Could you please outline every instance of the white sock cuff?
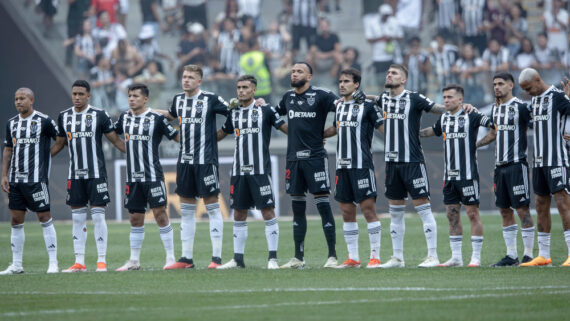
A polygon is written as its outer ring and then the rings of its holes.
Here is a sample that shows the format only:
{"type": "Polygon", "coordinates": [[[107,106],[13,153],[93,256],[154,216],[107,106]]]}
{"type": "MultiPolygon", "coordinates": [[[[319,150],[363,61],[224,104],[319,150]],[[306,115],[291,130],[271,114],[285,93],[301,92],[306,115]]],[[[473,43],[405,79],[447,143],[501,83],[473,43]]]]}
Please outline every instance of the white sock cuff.
{"type": "Polygon", "coordinates": [[[215,202],[217,203],[207,204],[205,205],[207,212],[210,213],[212,211],[219,210],[219,203],[215,202]]]}
{"type": "Polygon", "coordinates": [[[457,236],[449,236],[450,242],[461,242],[463,237],[461,236],[463,235],[459,235],[457,236]]]}
{"type": "Polygon", "coordinates": [[[187,215],[191,213],[191,211],[195,211],[196,209],[196,204],[185,203],[181,203],[181,215],[187,215]]]}
{"type": "Polygon", "coordinates": [[[345,235],[347,231],[354,231],[358,232],[358,223],[356,222],[344,222],[343,225],[343,230],[345,231],[345,235]]]}
{"type": "Polygon", "coordinates": [[[428,211],[431,212],[431,204],[429,203],[425,203],[427,204],[422,204],[415,207],[415,209],[421,216],[422,212],[428,211]]]}
{"type": "Polygon", "coordinates": [[[382,229],[381,222],[379,221],[375,221],[377,222],[371,222],[367,224],[368,232],[370,234],[375,234],[381,231],[382,229]]]}
{"type": "Polygon", "coordinates": [[[79,215],[83,214],[86,215],[87,213],[87,207],[80,207],[82,208],[72,209],[72,215],[75,214],[79,214],[79,215]]]}
{"type": "Polygon", "coordinates": [[[144,225],[140,227],[137,227],[131,226],[130,232],[133,233],[144,233],[145,231],[145,227],[144,225]]]}
{"type": "Polygon", "coordinates": [[[503,231],[506,232],[514,232],[512,231],[516,232],[518,229],[518,225],[516,224],[512,225],[504,227],[503,226],[503,231]]]}
{"type": "Polygon", "coordinates": [[[172,231],[173,230],[171,224],[166,225],[168,226],[160,227],[159,230],[160,234],[166,234],[172,231]]]}
{"type": "Polygon", "coordinates": [[[535,231],[535,227],[533,225],[532,227],[526,228],[521,228],[521,232],[533,232],[535,231]]]}
{"type": "Polygon", "coordinates": [[[278,224],[277,218],[271,218],[273,219],[265,220],[265,225],[268,227],[273,225],[278,224]]]}
{"type": "Polygon", "coordinates": [[[247,221],[234,221],[234,228],[245,228],[243,227],[247,228],[247,221]]]}
{"type": "Polygon", "coordinates": [[[12,229],[20,229],[24,228],[24,223],[20,224],[14,225],[12,225],[12,229]]]}
{"type": "Polygon", "coordinates": [[[483,236],[471,236],[471,242],[478,243],[482,243],[483,241],[483,236]]]}
{"type": "Polygon", "coordinates": [[[105,208],[103,207],[92,207],[90,212],[91,212],[92,217],[94,215],[100,214],[104,215],[105,213],[105,208]]]}
{"type": "Polygon", "coordinates": [[[564,233],[565,238],[566,237],[570,237],[570,230],[565,230],[564,233]]]}
{"type": "Polygon", "coordinates": [[[539,232],[537,233],[538,237],[550,237],[550,233],[543,232],[539,232]]]}
{"type": "Polygon", "coordinates": [[[40,222],[40,224],[42,227],[43,228],[47,228],[53,225],[53,221],[51,217],[47,222],[40,222]]]}
{"type": "Polygon", "coordinates": [[[315,205],[321,204],[322,203],[326,203],[326,204],[330,203],[330,200],[328,196],[322,196],[320,197],[316,197],[314,200],[315,205]]]}

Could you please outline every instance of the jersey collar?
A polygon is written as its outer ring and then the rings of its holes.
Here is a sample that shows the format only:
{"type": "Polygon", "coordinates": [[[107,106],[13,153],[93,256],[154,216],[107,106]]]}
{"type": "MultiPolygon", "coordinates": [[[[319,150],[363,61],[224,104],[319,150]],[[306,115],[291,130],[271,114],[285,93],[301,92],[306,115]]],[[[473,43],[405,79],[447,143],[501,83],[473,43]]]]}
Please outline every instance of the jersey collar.
{"type": "Polygon", "coordinates": [[[72,110],[74,114],[86,114],[89,109],[93,107],[89,104],[88,104],[86,108],[82,111],[80,112],[76,112],[74,107],[72,107],[72,110]]]}
{"type": "Polygon", "coordinates": [[[188,99],[197,99],[202,93],[201,89],[199,89],[197,93],[193,96],[188,97],[188,95],[187,97],[185,93],[185,98],[188,99]]]}
{"type": "Polygon", "coordinates": [[[36,115],[36,110],[34,110],[29,116],[25,118],[21,117],[20,113],[19,115],[18,113],[19,120],[26,120],[34,118],[32,117],[36,115]]]}

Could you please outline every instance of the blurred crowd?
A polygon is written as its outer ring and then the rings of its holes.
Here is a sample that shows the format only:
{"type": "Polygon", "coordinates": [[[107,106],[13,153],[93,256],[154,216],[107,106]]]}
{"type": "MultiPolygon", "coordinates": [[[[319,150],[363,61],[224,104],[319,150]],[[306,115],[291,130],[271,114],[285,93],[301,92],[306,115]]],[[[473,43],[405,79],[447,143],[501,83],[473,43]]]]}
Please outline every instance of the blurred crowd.
{"type": "MultiPolygon", "coordinates": [[[[262,5],[275,4],[282,8],[278,15],[269,17],[261,15],[262,0],[225,0],[225,9],[209,22],[207,0],[138,0],[142,16],[142,26],[137,34],[128,34],[124,25],[129,11],[129,0],[67,0],[68,9],[66,51],[65,62],[77,78],[90,79],[93,89],[93,105],[107,107],[114,113],[128,108],[126,89],[132,82],[145,82],[152,91],[150,106],[166,109],[167,103],[160,94],[167,82],[177,85],[183,65],[200,64],[205,72],[204,81],[209,89],[227,98],[235,96],[235,79],[241,74],[254,74],[258,79],[258,97],[275,98],[289,88],[289,72],[294,61],[305,60],[313,66],[316,85],[334,88],[339,73],[343,68],[353,67],[364,71],[364,89],[377,92],[384,82],[384,74],[391,63],[404,63],[409,69],[408,89],[431,95],[449,83],[459,83],[466,88],[465,100],[476,105],[488,104],[493,100],[490,82],[492,74],[499,71],[509,71],[516,75],[519,70],[530,66],[540,70],[546,81],[555,85],[570,67],[568,2],[558,0],[540,0],[541,30],[529,30],[525,0],[404,0],[362,1],[364,10],[362,17],[363,36],[370,46],[371,55],[365,59],[359,56],[362,48],[343,45],[344,26],[333,24],[330,16],[348,14],[348,8],[341,8],[339,0],[286,0],[264,1],[262,5]],[[175,50],[161,48],[158,40],[162,37],[179,39],[175,50]],[[427,26],[435,26],[429,37],[425,37],[427,26]],[[426,14],[426,6],[432,10],[426,14]]],[[[45,32],[47,38],[59,5],[57,0],[24,0],[36,7],[44,16],[45,32]]]]}

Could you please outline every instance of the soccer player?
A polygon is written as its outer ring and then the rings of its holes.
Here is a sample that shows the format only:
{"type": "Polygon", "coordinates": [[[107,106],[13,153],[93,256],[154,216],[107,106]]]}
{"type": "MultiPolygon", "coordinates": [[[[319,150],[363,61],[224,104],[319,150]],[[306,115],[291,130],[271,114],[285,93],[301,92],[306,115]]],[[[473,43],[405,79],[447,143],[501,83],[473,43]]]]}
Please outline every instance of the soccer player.
{"type": "Polygon", "coordinates": [[[218,169],[218,157],[216,123],[216,114],[228,116],[228,103],[223,98],[213,93],[200,90],[203,72],[201,67],[196,65],[186,65],[182,77],[182,85],[184,92],[174,96],[170,110],[162,112],[169,121],[178,119],[180,127],[180,150],[177,167],[176,192],[180,197],[181,205],[181,227],[182,255],[180,259],[171,265],[164,268],[168,270],[175,269],[194,268],[193,247],[196,228],[196,197],[202,198],[209,216],[210,228],[210,236],[212,244],[212,260],[208,267],[214,269],[221,265],[222,242],[223,232],[223,220],[218,201],[219,188],[218,169]]]}
{"type": "Polygon", "coordinates": [[[472,256],[468,267],[480,267],[483,236],[483,229],[478,210],[479,198],[479,180],[476,157],[476,143],[477,133],[480,126],[491,128],[494,124],[490,118],[477,112],[467,113],[461,108],[465,91],[462,86],[452,84],[443,88],[443,99],[447,112],[441,116],[433,126],[420,130],[420,137],[443,136],[444,144],[444,181],[443,188],[444,202],[450,227],[450,245],[453,257],[439,266],[446,267],[459,267],[464,265],[461,252],[462,244],[462,225],[460,219],[461,204],[464,205],[471,224],[472,256]]]}
{"type": "Polygon", "coordinates": [[[550,255],[550,234],[551,226],[550,203],[553,196],[561,218],[564,231],[564,236],[569,252],[568,259],[561,265],[570,267],[570,194],[570,188],[568,180],[568,172],[570,165],[570,158],[568,148],[563,137],[566,118],[570,113],[570,99],[561,91],[552,86],[548,86],[541,78],[538,72],[530,67],[522,70],[519,76],[519,87],[532,97],[531,104],[533,121],[534,143],[533,188],[535,195],[535,205],[537,213],[537,223],[539,255],[529,262],[524,263],[520,266],[550,266],[552,262],[550,255]]]}
{"type": "Polygon", "coordinates": [[[144,221],[147,203],[152,210],[156,221],[159,227],[160,236],[166,253],[166,262],[165,267],[175,263],[173,239],[173,231],[166,212],[167,199],[163,171],[159,158],[159,146],[163,136],[179,142],[179,135],[177,130],[173,128],[163,115],[155,112],[146,106],[149,95],[149,88],[143,84],[132,84],[128,89],[129,106],[130,110],[122,113],[114,126],[116,134],[125,136],[127,160],[127,171],[125,208],[129,211],[131,227],[130,236],[130,244],[131,252],[130,259],[116,271],[140,270],[140,254],[145,233],[144,221]]]}
{"type": "Polygon", "coordinates": [[[494,187],[496,203],[502,217],[503,235],[507,250],[506,256],[491,266],[495,267],[510,266],[519,266],[519,261],[517,251],[517,234],[518,228],[512,208],[515,209],[521,221],[521,231],[524,247],[524,255],[522,259],[523,264],[533,259],[534,235],[535,230],[529,207],[530,201],[530,195],[528,179],[529,173],[527,159],[527,141],[526,132],[531,123],[532,117],[530,106],[513,96],[514,78],[510,73],[498,73],[493,78],[493,84],[496,101],[493,107],[492,118],[498,129],[491,128],[487,135],[477,142],[477,147],[485,146],[493,141],[496,142],[495,154],[494,187]]]}
{"type": "Polygon", "coordinates": [[[338,133],[337,150],[336,179],[335,198],[339,203],[344,221],[343,228],[348,250],[348,259],[336,267],[341,268],[361,267],[358,249],[358,225],[356,219],[356,204],[359,204],[367,223],[370,245],[370,257],[366,268],[375,268],[380,267],[380,248],[381,224],[377,217],[375,203],[377,195],[372,155],[370,151],[374,128],[383,133],[384,118],[379,109],[370,99],[362,102],[355,101],[353,95],[359,88],[361,81],[361,75],[359,71],[353,68],[342,70],[339,79],[339,91],[343,100],[337,101],[336,110],[335,125],[325,130],[324,136],[328,137],[338,133]]]}
{"type": "Polygon", "coordinates": [[[61,272],[86,272],[85,257],[85,246],[87,235],[86,221],[87,217],[87,205],[90,204],[91,210],[91,215],[94,225],[94,233],[98,256],[96,272],[107,272],[106,256],[107,244],[107,226],[105,220],[105,207],[110,201],[108,190],[106,169],[102,146],[102,136],[105,135],[110,142],[121,152],[125,152],[125,144],[114,131],[113,124],[108,114],[103,110],[92,106],[88,104],[90,96],[90,84],[84,80],[76,80],[72,86],[72,93],[73,107],[60,112],[58,119],[58,136],[54,145],[51,150],[51,156],[56,155],[66,144],[68,145],[70,165],[67,186],[67,197],[66,204],[71,206],[73,226],[72,230],[75,256],[75,264],[61,272]]]}
{"type": "Polygon", "coordinates": [[[48,187],[49,171],[51,163],[50,152],[50,141],[56,137],[57,133],[56,123],[46,115],[34,110],[34,93],[28,88],[19,88],[15,93],[15,105],[18,115],[10,119],[7,124],[4,145],[1,184],[2,188],[8,195],[12,228],[11,233],[12,264],[5,270],[0,275],[17,274],[24,273],[22,262],[25,238],[24,229],[25,214],[27,209],[36,212],[42,227],[45,244],[49,259],[48,273],[59,273],[57,257],[57,242],[56,233],[50,213],[50,197],[48,187]]]}
{"type": "Polygon", "coordinates": [[[307,190],[314,195],[315,202],[322,221],[322,225],[328,248],[328,258],[323,266],[329,268],[337,266],[335,223],[329,201],[330,183],[327,154],[323,144],[323,135],[327,114],[334,111],[334,103],[338,98],[335,94],[325,89],[311,86],[310,81],[312,77],[312,67],[303,61],[293,65],[291,76],[291,85],[293,89],[285,93],[278,105],[277,110],[280,115],[287,115],[289,129],[287,151],[287,160],[285,177],[286,183],[286,192],[291,195],[293,215],[293,235],[295,246],[295,257],[280,268],[301,268],[305,267],[304,254],[304,241],[307,229],[306,214],[306,201],[305,194],[307,190]]]}
{"type": "MultiPolygon", "coordinates": [[[[406,196],[411,195],[415,208],[421,218],[428,251],[426,259],[417,266],[422,267],[436,267],[439,263],[437,252],[437,226],[431,208],[429,197],[429,185],[423,153],[419,138],[420,123],[422,111],[440,114],[446,111],[445,106],[433,102],[421,94],[406,90],[404,86],[407,80],[407,69],[404,65],[392,64],[387,71],[385,85],[388,91],[378,96],[371,96],[381,108],[384,113],[385,123],[385,160],[386,164],[385,195],[388,199],[391,219],[390,232],[392,240],[393,254],[392,258],[380,267],[385,268],[404,267],[403,244],[405,229],[404,213],[406,196]]],[[[462,107],[468,112],[472,112],[473,106],[467,104],[462,107]]]]}
{"type": "Polygon", "coordinates": [[[269,252],[267,269],[278,269],[277,258],[277,252],[279,233],[278,223],[274,213],[275,199],[271,184],[271,166],[269,148],[272,126],[287,134],[287,125],[274,108],[268,105],[257,107],[254,98],[257,88],[257,81],[255,77],[250,75],[244,75],[237,79],[237,92],[238,102],[234,98],[230,102],[230,114],[222,128],[217,131],[218,141],[234,132],[236,142],[234,156],[234,163],[231,176],[230,197],[231,206],[234,210],[234,224],[233,228],[234,242],[234,258],[217,269],[245,268],[244,257],[244,250],[248,232],[246,219],[249,209],[253,207],[260,209],[265,222],[265,233],[269,252]]]}

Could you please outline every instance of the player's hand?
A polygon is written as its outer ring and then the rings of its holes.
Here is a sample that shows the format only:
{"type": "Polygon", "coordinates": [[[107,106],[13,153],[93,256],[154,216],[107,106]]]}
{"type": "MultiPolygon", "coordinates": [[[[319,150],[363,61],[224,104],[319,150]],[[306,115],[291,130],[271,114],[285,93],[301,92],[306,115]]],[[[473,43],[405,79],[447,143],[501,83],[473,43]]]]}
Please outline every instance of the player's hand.
{"type": "Polygon", "coordinates": [[[358,89],[352,94],[352,97],[357,104],[360,104],[364,102],[366,98],[366,96],[364,92],[362,90],[358,89]]]}
{"type": "Polygon", "coordinates": [[[255,106],[258,107],[266,105],[268,103],[262,98],[257,98],[255,101],[255,106]]]}
{"type": "Polygon", "coordinates": [[[566,78],[562,81],[561,82],[562,88],[566,96],[570,97],[570,79],[568,77],[564,77],[566,78]]]}
{"type": "Polygon", "coordinates": [[[563,137],[566,142],[570,141],[570,133],[569,135],[566,131],[563,136],[563,137]]]}
{"type": "Polygon", "coordinates": [[[232,109],[236,108],[240,106],[239,100],[236,98],[232,98],[229,102],[229,110],[234,110],[232,109]]]}
{"type": "Polygon", "coordinates": [[[474,105],[468,104],[463,104],[462,106],[463,110],[469,114],[473,112],[478,112],[478,109],[473,106],[474,105]]]}
{"type": "Polygon", "coordinates": [[[10,188],[9,185],[9,181],[7,176],[3,176],[1,180],[1,185],[4,192],[9,193],[10,188]]]}

